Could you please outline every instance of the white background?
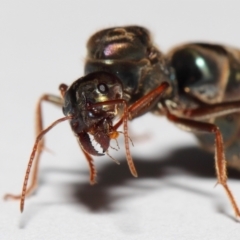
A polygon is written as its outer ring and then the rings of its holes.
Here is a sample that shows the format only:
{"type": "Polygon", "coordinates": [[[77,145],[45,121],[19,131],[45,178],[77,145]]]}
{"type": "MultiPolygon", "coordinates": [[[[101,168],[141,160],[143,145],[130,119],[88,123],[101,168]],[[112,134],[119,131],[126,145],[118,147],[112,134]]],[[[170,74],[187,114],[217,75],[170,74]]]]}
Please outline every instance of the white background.
{"type": "MultiPolygon", "coordinates": [[[[216,180],[214,170],[213,156],[199,149],[193,135],[181,131],[164,119],[147,114],[131,123],[130,127],[135,146],[132,150],[139,178],[135,179],[131,176],[126,163],[123,149],[119,152],[111,151],[112,155],[122,162],[119,167],[107,157],[95,158],[96,166],[98,170],[98,185],[91,187],[88,182],[88,169],[87,164],[67,123],[63,123],[50,132],[47,137],[47,145],[54,153],[45,152],[42,157],[40,172],[40,183],[37,193],[26,201],[24,214],[20,214],[18,202],[0,200],[0,239],[130,239],[202,239],[240,239],[240,225],[235,220],[231,206],[221,186],[214,187],[216,180]]],[[[83,74],[83,64],[86,51],[85,44],[90,35],[102,28],[133,24],[145,26],[151,30],[156,44],[165,52],[177,44],[189,41],[202,41],[222,43],[240,47],[239,25],[240,21],[240,1],[134,1],[124,0],[114,1],[110,0],[92,1],[9,1],[0,0],[0,110],[1,114],[0,135],[0,196],[8,192],[15,193],[20,192],[27,163],[34,139],[34,111],[37,99],[44,93],[58,94],[58,85],[63,82],[69,84],[83,74]]],[[[60,109],[44,104],[44,118],[46,126],[63,115],[60,109]]],[[[229,183],[240,204],[240,173],[231,170],[229,183]]],[[[121,138],[120,145],[124,150],[121,138]]]]}

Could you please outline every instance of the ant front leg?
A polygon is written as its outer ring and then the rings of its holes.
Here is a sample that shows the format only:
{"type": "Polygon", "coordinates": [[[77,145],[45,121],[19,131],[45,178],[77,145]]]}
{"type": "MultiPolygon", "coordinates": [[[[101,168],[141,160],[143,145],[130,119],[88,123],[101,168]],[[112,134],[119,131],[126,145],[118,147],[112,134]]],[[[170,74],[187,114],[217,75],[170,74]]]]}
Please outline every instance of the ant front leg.
{"type": "MultiPolygon", "coordinates": [[[[130,170],[133,176],[137,177],[138,176],[130,153],[128,132],[127,121],[132,119],[147,112],[162,96],[162,95],[168,88],[170,83],[164,82],[162,84],[155,89],[151,91],[147,94],[128,107],[126,106],[126,102],[124,101],[119,100],[119,101],[119,103],[124,105],[124,111],[123,116],[119,121],[119,122],[115,124],[113,128],[115,130],[112,132],[116,132],[117,128],[121,125],[123,124],[124,132],[123,131],[124,136],[126,155],[127,160],[129,167],[130,170]]],[[[116,103],[118,100],[115,100],[116,103]]]]}
{"type": "Polygon", "coordinates": [[[221,132],[217,126],[211,123],[198,121],[185,118],[178,117],[172,114],[166,110],[167,112],[167,118],[171,121],[178,125],[185,127],[187,127],[191,131],[206,132],[211,133],[215,135],[215,168],[218,182],[217,183],[222,185],[225,190],[233,208],[236,216],[240,218],[240,211],[238,206],[233,195],[228,186],[227,181],[227,176],[226,163],[224,150],[223,139],[221,132]]]}
{"type": "MultiPolygon", "coordinates": [[[[162,95],[169,87],[170,86],[169,83],[165,82],[162,83],[162,84],[141,98],[139,99],[127,108],[127,112],[126,112],[128,120],[131,120],[147,112],[153,105],[157,103],[162,96],[162,95]]],[[[122,125],[124,119],[124,115],[115,125],[114,128],[115,130],[122,125]]]]}
{"type": "MultiPolygon", "coordinates": [[[[43,125],[42,102],[46,101],[58,106],[62,106],[63,101],[60,97],[50,94],[44,94],[39,100],[37,104],[36,111],[36,118],[35,122],[36,124],[35,128],[36,136],[39,136],[43,131],[43,125]]],[[[36,155],[35,162],[33,166],[33,172],[31,176],[31,180],[29,185],[25,192],[25,196],[27,196],[31,195],[34,190],[36,189],[38,182],[38,173],[40,157],[43,149],[44,149],[44,141],[42,138],[39,142],[36,155]]],[[[22,198],[22,194],[17,195],[11,194],[6,194],[3,199],[13,199],[18,200],[22,198]]],[[[26,175],[30,174],[29,173],[27,169],[26,175]]]]}

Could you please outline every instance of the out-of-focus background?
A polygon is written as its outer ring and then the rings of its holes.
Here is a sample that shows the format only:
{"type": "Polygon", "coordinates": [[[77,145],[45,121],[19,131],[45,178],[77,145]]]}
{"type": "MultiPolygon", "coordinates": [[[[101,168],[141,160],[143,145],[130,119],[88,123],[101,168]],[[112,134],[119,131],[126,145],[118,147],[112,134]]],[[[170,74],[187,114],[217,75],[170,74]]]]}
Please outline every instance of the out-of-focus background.
{"type": "MultiPolygon", "coordinates": [[[[130,134],[135,142],[131,149],[139,175],[138,179],[133,178],[128,169],[124,154],[123,139],[118,139],[121,149],[118,153],[111,149],[111,154],[122,163],[119,167],[108,157],[95,158],[98,175],[98,185],[89,186],[88,166],[67,123],[63,123],[51,131],[46,138],[47,147],[54,153],[44,152],[40,168],[40,180],[38,192],[26,201],[24,214],[20,214],[18,202],[0,200],[0,239],[105,239],[185,239],[240,239],[239,223],[235,221],[231,206],[221,186],[214,187],[216,182],[213,156],[199,149],[194,136],[180,130],[162,118],[148,114],[130,123],[130,134]]],[[[104,28],[126,25],[143,25],[151,31],[156,44],[164,52],[179,44],[191,41],[204,41],[232,45],[240,48],[239,22],[240,22],[239,1],[175,1],[171,0],[165,1],[156,0],[148,1],[112,1],[108,0],[96,1],[7,1],[1,0],[0,5],[0,110],[1,114],[0,135],[0,197],[8,192],[13,193],[20,193],[27,163],[34,140],[34,113],[37,100],[44,93],[58,94],[59,83],[71,84],[74,80],[83,75],[83,68],[86,51],[86,42],[91,34],[104,28]]],[[[63,116],[61,109],[44,103],[44,122],[46,126],[56,119],[63,116]]],[[[229,183],[239,204],[240,202],[240,172],[230,171],[229,183]]]]}

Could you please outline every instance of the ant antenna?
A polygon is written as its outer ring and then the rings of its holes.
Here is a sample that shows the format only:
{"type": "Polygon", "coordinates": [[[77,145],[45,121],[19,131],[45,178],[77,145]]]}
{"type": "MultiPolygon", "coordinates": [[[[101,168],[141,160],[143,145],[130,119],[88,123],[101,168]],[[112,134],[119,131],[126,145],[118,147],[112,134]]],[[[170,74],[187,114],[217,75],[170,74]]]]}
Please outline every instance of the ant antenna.
{"type": "Polygon", "coordinates": [[[41,132],[36,138],[35,143],[33,147],[32,153],[31,153],[27,168],[24,180],[22,191],[20,205],[20,209],[22,213],[24,209],[25,196],[26,194],[27,185],[29,177],[31,170],[32,165],[35,157],[35,154],[37,150],[39,142],[42,140],[43,136],[55,126],[59,123],[73,118],[72,116],[68,116],[59,119],[54,122],[48,127],[42,131],[41,132]]]}

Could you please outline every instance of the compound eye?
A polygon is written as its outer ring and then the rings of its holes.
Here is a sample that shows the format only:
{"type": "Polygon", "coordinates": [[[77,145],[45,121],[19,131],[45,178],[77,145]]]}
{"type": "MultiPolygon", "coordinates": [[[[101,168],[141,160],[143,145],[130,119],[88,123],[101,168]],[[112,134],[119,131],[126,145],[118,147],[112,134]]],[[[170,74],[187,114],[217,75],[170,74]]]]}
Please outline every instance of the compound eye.
{"type": "Polygon", "coordinates": [[[103,94],[109,93],[108,92],[108,86],[104,83],[99,83],[97,87],[99,92],[103,94]]]}

